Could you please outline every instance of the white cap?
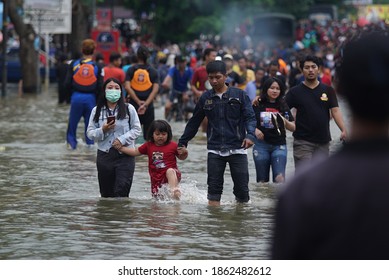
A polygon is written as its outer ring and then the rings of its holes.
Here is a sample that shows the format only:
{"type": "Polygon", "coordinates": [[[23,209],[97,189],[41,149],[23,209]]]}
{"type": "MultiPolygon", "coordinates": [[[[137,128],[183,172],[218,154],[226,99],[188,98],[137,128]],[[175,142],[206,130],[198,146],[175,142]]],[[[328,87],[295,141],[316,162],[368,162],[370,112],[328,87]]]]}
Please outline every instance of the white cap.
{"type": "Polygon", "coordinates": [[[223,58],[224,60],[227,59],[233,60],[233,56],[230,54],[225,54],[223,58]]]}

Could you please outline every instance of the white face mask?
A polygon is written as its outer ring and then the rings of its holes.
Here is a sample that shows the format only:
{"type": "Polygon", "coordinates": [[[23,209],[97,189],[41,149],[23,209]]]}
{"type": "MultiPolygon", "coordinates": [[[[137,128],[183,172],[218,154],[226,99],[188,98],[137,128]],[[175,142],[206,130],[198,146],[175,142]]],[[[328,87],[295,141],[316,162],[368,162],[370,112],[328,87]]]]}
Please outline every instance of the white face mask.
{"type": "Polygon", "coordinates": [[[105,92],[106,99],[109,101],[114,103],[118,101],[120,97],[121,93],[121,90],[113,89],[107,89],[105,92]]]}

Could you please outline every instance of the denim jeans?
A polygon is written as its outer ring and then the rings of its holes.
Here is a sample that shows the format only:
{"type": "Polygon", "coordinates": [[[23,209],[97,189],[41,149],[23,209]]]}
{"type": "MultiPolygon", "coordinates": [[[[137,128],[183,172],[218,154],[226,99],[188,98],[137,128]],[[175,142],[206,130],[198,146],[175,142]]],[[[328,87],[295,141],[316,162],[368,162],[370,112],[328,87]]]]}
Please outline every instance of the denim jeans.
{"type": "Polygon", "coordinates": [[[270,166],[272,167],[273,182],[275,182],[277,176],[281,174],[285,179],[285,173],[287,158],[287,149],[286,145],[275,145],[269,144],[264,141],[256,139],[255,144],[253,148],[253,157],[255,165],[256,171],[256,178],[257,182],[268,182],[269,178],[270,166]]]}
{"type": "Polygon", "coordinates": [[[249,202],[249,193],[248,184],[249,180],[248,163],[247,154],[235,154],[228,156],[222,156],[212,153],[208,153],[208,160],[207,167],[208,177],[207,181],[208,187],[208,200],[215,201],[220,201],[223,190],[224,178],[224,174],[227,162],[229,165],[232,179],[234,184],[233,189],[233,194],[235,195],[236,201],[241,202],[249,202]]]}

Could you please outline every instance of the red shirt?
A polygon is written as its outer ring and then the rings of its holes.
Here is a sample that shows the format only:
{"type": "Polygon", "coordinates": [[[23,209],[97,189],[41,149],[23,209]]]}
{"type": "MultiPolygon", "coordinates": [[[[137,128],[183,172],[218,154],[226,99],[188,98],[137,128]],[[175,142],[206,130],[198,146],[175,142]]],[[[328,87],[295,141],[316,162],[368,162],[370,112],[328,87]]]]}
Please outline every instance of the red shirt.
{"type": "Polygon", "coordinates": [[[102,69],[104,69],[104,81],[105,81],[109,78],[115,78],[121,82],[123,84],[125,81],[125,75],[124,71],[120,68],[116,67],[106,66],[102,69]]]}
{"type": "Polygon", "coordinates": [[[195,86],[198,90],[203,91],[207,88],[205,88],[205,83],[208,79],[208,75],[205,66],[200,66],[200,67],[196,69],[193,75],[192,79],[191,84],[195,86]]]}
{"type": "Polygon", "coordinates": [[[140,146],[138,149],[140,153],[148,156],[149,162],[149,174],[151,179],[151,183],[152,193],[155,194],[158,192],[158,189],[162,184],[167,183],[166,177],[166,173],[167,169],[172,168],[178,170],[176,157],[178,156],[177,146],[178,147],[176,142],[172,141],[166,145],[162,146],[157,146],[152,142],[148,141],[140,146]]]}

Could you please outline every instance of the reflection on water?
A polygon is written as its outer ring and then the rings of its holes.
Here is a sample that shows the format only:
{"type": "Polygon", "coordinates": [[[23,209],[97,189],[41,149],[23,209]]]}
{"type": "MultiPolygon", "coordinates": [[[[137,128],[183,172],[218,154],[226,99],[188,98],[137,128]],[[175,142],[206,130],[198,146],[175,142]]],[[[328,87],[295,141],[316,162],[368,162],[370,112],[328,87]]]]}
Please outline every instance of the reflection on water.
{"type": "MultiPolygon", "coordinates": [[[[151,198],[146,157],[138,157],[133,185],[129,199],[103,199],[99,197],[95,160],[96,150],[88,148],[81,143],[76,151],[66,150],[65,136],[69,106],[57,106],[56,92],[54,88],[45,93],[18,98],[16,94],[0,100],[0,225],[0,259],[265,259],[269,257],[268,251],[272,226],[276,185],[259,185],[255,183],[255,171],[250,148],[249,152],[251,203],[244,205],[235,205],[232,193],[232,182],[227,168],[222,207],[208,207],[206,196],[206,141],[201,135],[192,140],[189,147],[190,157],[185,161],[180,161],[179,166],[183,174],[181,201],[156,201],[151,198]]],[[[175,138],[184,130],[184,123],[172,123],[175,138]]],[[[83,137],[83,122],[79,122],[79,142],[83,137]]],[[[288,173],[293,174],[291,151],[289,157],[288,173]]],[[[156,113],[160,118],[163,112],[161,107],[156,113]]]]}

